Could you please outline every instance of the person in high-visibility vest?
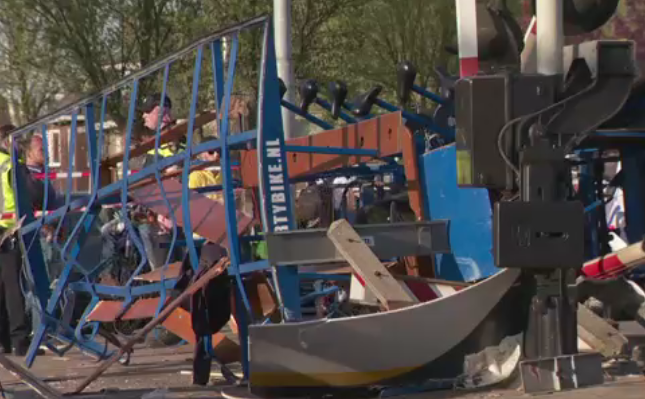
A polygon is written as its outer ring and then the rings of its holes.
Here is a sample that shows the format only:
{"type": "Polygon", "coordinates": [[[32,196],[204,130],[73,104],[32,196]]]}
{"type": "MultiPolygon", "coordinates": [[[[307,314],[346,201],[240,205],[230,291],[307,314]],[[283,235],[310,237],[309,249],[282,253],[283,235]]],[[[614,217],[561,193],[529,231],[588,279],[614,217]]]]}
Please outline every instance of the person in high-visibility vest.
{"type": "MultiPolygon", "coordinates": [[[[189,175],[189,180],[188,185],[190,189],[193,189],[212,186],[222,185],[223,182],[222,177],[220,172],[215,172],[211,170],[202,169],[192,171],[189,175]]],[[[215,150],[201,153],[196,157],[203,162],[218,162],[220,158],[219,152],[215,150]]],[[[204,195],[212,200],[220,202],[223,202],[222,192],[211,192],[204,195]]],[[[193,237],[197,239],[202,238],[197,234],[193,232],[193,237]]]]}
{"type": "MultiPolygon", "coordinates": [[[[29,347],[31,330],[27,314],[24,297],[21,288],[20,277],[22,265],[22,259],[18,236],[14,233],[5,239],[0,248],[0,352],[5,354],[13,352],[16,356],[25,356],[29,347]]],[[[11,155],[9,151],[11,147],[10,132],[16,128],[12,125],[0,126],[0,212],[3,216],[0,220],[0,235],[7,233],[16,226],[16,205],[13,187],[13,175],[11,155]],[[13,217],[4,217],[8,214],[13,214],[13,217]]],[[[28,172],[24,165],[19,164],[16,173],[20,179],[28,180],[28,172]]]]}
{"type": "MultiPolygon", "coordinates": [[[[147,136],[152,137],[155,135],[159,124],[162,132],[173,126],[175,122],[172,116],[172,100],[166,95],[162,103],[161,94],[154,94],[146,98],[141,108],[143,123],[144,127],[148,130],[147,136]]],[[[154,161],[154,157],[157,150],[160,157],[169,157],[179,153],[185,149],[185,145],[182,139],[176,142],[160,144],[158,150],[154,148],[150,150],[136,162],[140,164],[137,169],[142,169],[151,165],[154,161]]]]}
{"type": "MultiPolygon", "coordinates": [[[[149,131],[149,135],[153,137],[157,130],[159,123],[162,132],[174,124],[172,116],[172,100],[167,96],[162,99],[161,94],[154,94],[145,99],[143,106],[141,108],[143,123],[145,127],[149,131]]],[[[143,221],[137,224],[139,234],[143,243],[150,267],[153,270],[160,267],[165,263],[168,253],[166,249],[160,248],[159,243],[170,236],[163,233],[163,228],[153,221],[143,221]]],[[[156,149],[153,148],[144,155],[129,165],[133,169],[142,169],[150,165],[154,162],[156,149]]],[[[181,145],[176,143],[161,144],[158,150],[159,157],[167,157],[175,155],[182,150],[181,145]]]]}

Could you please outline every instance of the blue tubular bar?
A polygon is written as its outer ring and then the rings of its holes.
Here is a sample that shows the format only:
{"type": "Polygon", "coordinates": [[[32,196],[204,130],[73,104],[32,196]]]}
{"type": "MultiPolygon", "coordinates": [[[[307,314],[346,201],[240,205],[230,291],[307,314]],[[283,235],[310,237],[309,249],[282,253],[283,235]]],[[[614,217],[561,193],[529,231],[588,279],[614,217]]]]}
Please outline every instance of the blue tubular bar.
{"type": "MultiPolygon", "coordinates": [[[[236,314],[238,322],[238,336],[240,341],[242,366],[244,379],[249,379],[248,329],[247,325],[252,317],[251,307],[240,274],[240,244],[238,239],[237,218],[229,146],[229,117],[235,72],[236,68],[239,43],[239,37],[235,33],[231,45],[226,86],[223,98],[218,74],[223,74],[223,62],[221,62],[221,52],[215,53],[218,49],[213,45],[213,64],[215,95],[218,106],[222,113],[222,119],[218,114],[220,136],[222,141],[220,162],[224,192],[225,219],[229,249],[229,258],[230,264],[229,269],[232,273],[236,282],[234,292],[236,300],[236,314]],[[244,304],[244,310],[239,304],[244,304]]],[[[209,346],[209,353],[213,349],[209,346]]]]}
{"type": "MultiPolygon", "coordinates": [[[[315,100],[316,103],[323,108],[328,111],[331,112],[332,107],[330,103],[323,99],[317,97],[315,100]]],[[[341,110],[339,114],[339,117],[344,121],[351,124],[351,123],[355,123],[358,121],[357,120],[343,111],[341,110]]]]}
{"type": "MultiPolygon", "coordinates": [[[[190,111],[188,122],[186,145],[182,177],[182,199],[181,199],[183,215],[187,215],[184,219],[184,227],[185,231],[192,232],[192,224],[190,216],[189,190],[187,182],[189,181],[190,167],[192,152],[192,145],[194,122],[198,97],[199,82],[200,78],[203,50],[203,45],[198,46],[195,61],[190,111]]],[[[192,234],[186,234],[186,239],[189,257],[193,269],[197,270],[199,263],[197,252],[193,240],[192,234]]]]}
{"type": "Polygon", "coordinates": [[[306,295],[301,298],[301,304],[304,304],[317,298],[323,296],[327,296],[336,292],[339,290],[338,286],[334,286],[322,290],[320,291],[315,291],[306,295]]]}
{"type": "MultiPolygon", "coordinates": [[[[223,74],[224,66],[222,54],[222,44],[220,38],[210,43],[213,78],[215,94],[215,106],[218,111],[220,110],[223,104],[224,88],[224,79],[223,74]]],[[[222,121],[219,118],[218,116],[218,121],[222,121]]]]}
{"type": "MultiPolygon", "coordinates": [[[[170,209],[170,196],[161,184],[161,171],[172,165],[183,166],[182,211],[185,216],[190,214],[187,183],[193,156],[201,152],[222,149],[222,170],[223,182],[221,186],[203,187],[192,191],[203,192],[224,191],[231,267],[240,288],[234,291],[239,305],[238,321],[243,355],[243,369],[248,378],[248,335],[246,318],[250,312],[250,305],[242,283],[241,274],[271,268],[267,261],[241,264],[240,240],[237,234],[237,220],[233,190],[240,183],[233,179],[231,156],[231,149],[244,148],[250,142],[259,140],[257,131],[253,130],[230,136],[229,110],[239,46],[238,33],[243,29],[259,26],[264,27],[265,41],[259,91],[268,98],[260,112],[270,132],[262,142],[270,145],[276,134],[282,139],[282,128],[273,124],[273,113],[280,110],[275,63],[271,23],[268,17],[260,17],[210,35],[104,89],[98,93],[52,113],[13,132],[14,138],[37,127],[42,130],[46,153],[48,149],[47,126],[60,116],[72,115],[72,123],[69,150],[73,152],[78,143],[78,112],[84,112],[86,126],[91,187],[89,195],[80,196],[72,193],[73,171],[78,168],[73,157],[68,165],[67,190],[62,199],[65,204],[48,215],[35,220],[23,179],[14,177],[18,215],[26,216],[20,234],[22,244],[29,243],[26,259],[27,273],[34,276],[33,290],[43,305],[41,322],[35,332],[27,362],[30,366],[35,357],[35,351],[49,332],[56,339],[77,346],[82,350],[102,358],[108,355],[107,346],[98,344],[95,340],[100,323],[86,320],[103,296],[120,297],[126,305],[132,303],[143,295],[160,293],[162,303],[167,290],[175,286],[177,280],[166,277],[164,273],[170,262],[170,257],[165,258],[160,283],[137,286],[131,284],[148,262],[148,255],[136,231],[137,227],[126,212],[124,219],[127,235],[142,258],[125,285],[116,287],[97,284],[97,279],[109,261],[97,260],[95,264],[82,265],[79,255],[87,234],[97,219],[101,204],[118,199],[123,208],[130,203],[132,184],[154,176],[154,182],[159,185],[165,206],[170,209]],[[135,115],[141,80],[152,73],[163,70],[162,97],[166,95],[171,63],[195,50],[197,54],[194,69],[190,113],[186,127],[188,149],[183,153],[164,158],[159,155],[161,126],[157,125],[154,142],[154,164],[131,176],[128,172],[130,166],[135,115]],[[100,187],[100,163],[104,140],[108,95],[122,89],[129,90],[128,116],[126,122],[121,181],[100,187]],[[212,49],[214,92],[217,105],[220,138],[192,147],[204,45],[212,49]],[[48,280],[37,233],[44,223],[56,223],[56,232],[60,231],[70,220],[66,218],[73,211],[87,205],[72,229],[66,240],[56,240],[54,245],[61,252],[64,268],[50,296],[48,280]],[[88,293],[90,301],[77,325],[73,327],[57,315],[67,290],[88,293]],[[231,59],[228,64],[229,72],[225,83],[220,37],[232,37],[231,59]],[[95,128],[99,101],[101,101],[101,123],[95,128]],[[77,269],[81,277],[79,281],[71,282],[71,276],[77,269]]],[[[287,299],[294,296],[299,299],[297,273],[289,285],[288,276],[278,271],[281,293],[288,314],[300,313],[299,302],[287,299]]],[[[198,264],[190,217],[183,222],[187,232],[186,238],[191,264],[195,269],[198,264]]],[[[273,218],[270,228],[275,229],[286,218],[288,228],[293,228],[290,206],[286,215],[273,218]]],[[[175,214],[171,210],[169,218],[173,220],[173,235],[170,245],[171,250],[177,246],[178,231],[175,214]]],[[[307,152],[338,153],[332,148],[307,148],[307,152]]],[[[53,200],[46,192],[42,208],[51,209],[53,200]]],[[[45,185],[52,181],[46,161],[45,185]]],[[[271,198],[274,206],[281,206],[279,198],[271,198]]],[[[17,149],[13,148],[13,163],[17,162],[17,149]]],[[[284,160],[284,143],[280,142],[279,146],[284,160]]],[[[159,104],[162,114],[165,102],[159,104]]]]}
{"type": "Polygon", "coordinates": [[[267,270],[271,268],[271,266],[268,261],[264,260],[260,260],[260,261],[251,262],[240,265],[240,274],[246,274],[255,272],[259,271],[263,271],[267,270]]]}
{"type": "Polygon", "coordinates": [[[425,97],[437,103],[442,105],[446,105],[448,103],[443,98],[438,95],[427,90],[415,84],[412,86],[412,90],[425,97]]]}
{"type": "MultiPolygon", "coordinates": [[[[234,135],[228,138],[227,142],[230,147],[237,147],[248,142],[256,139],[256,130],[251,130],[243,133],[234,135]]],[[[142,180],[154,173],[155,165],[152,165],[145,168],[136,173],[123,178],[128,184],[133,184],[142,180]]],[[[195,147],[193,154],[213,150],[221,149],[221,140],[210,140],[195,147]]],[[[116,192],[122,190],[123,182],[116,182],[98,190],[98,199],[107,197],[116,192]]],[[[181,154],[161,159],[155,167],[163,169],[179,162],[184,159],[184,155],[181,154]]],[[[45,222],[53,221],[64,215],[67,209],[64,207],[56,210],[44,217],[45,222]]],[[[84,198],[71,202],[70,209],[76,209],[87,205],[87,199],[84,198]]],[[[23,234],[29,233],[37,228],[36,224],[29,223],[24,225],[21,230],[23,234]]]]}
{"type": "Polygon", "coordinates": [[[221,126],[221,137],[224,139],[220,159],[224,192],[225,217],[228,235],[230,268],[234,275],[239,288],[242,301],[249,316],[251,315],[251,308],[250,303],[243,288],[243,284],[239,273],[240,257],[240,246],[237,228],[236,202],[235,202],[232,172],[230,165],[230,153],[228,147],[227,140],[230,131],[229,126],[229,115],[237,58],[239,43],[238,35],[234,35],[231,46],[227,79],[221,126]]]}
{"type": "MultiPolygon", "coordinates": [[[[129,236],[132,240],[136,249],[142,257],[133,275],[138,274],[143,267],[148,261],[146,252],[141,241],[137,235],[132,224],[127,215],[128,191],[128,179],[123,178],[121,182],[121,210],[125,226],[129,236]]],[[[136,100],[138,92],[139,79],[134,79],[132,83],[132,92],[130,96],[130,102],[126,132],[126,138],[123,162],[123,176],[127,176],[129,169],[131,142],[134,119],[136,108],[136,100]]],[[[130,285],[131,279],[128,283],[130,285]]]]}
{"type": "Polygon", "coordinates": [[[284,100],[281,100],[281,105],[297,115],[298,115],[304,118],[308,121],[315,124],[325,130],[329,130],[334,128],[334,126],[314,116],[309,113],[304,112],[298,107],[284,100]]]}
{"type": "Polygon", "coordinates": [[[452,137],[452,133],[436,125],[433,121],[428,118],[423,118],[417,115],[404,110],[402,110],[391,104],[379,99],[378,98],[375,102],[376,105],[388,111],[393,112],[401,112],[403,117],[407,119],[426,126],[435,132],[440,134],[445,137],[452,137]]]}
{"type": "MultiPolygon", "coordinates": [[[[260,203],[260,207],[264,231],[269,232],[290,230],[295,228],[295,221],[292,208],[291,193],[287,168],[286,152],[284,148],[284,132],[280,104],[280,96],[272,25],[268,20],[264,36],[264,41],[261,70],[258,115],[258,131],[257,144],[260,203]]],[[[283,320],[289,321],[301,319],[298,271],[297,267],[274,268],[274,278],[276,282],[278,297],[283,305],[283,320]]]]}
{"type": "Polygon", "coordinates": [[[310,146],[305,146],[285,145],[284,148],[286,152],[301,153],[308,153],[323,154],[338,155],[365,156],[378,157],[379,155],[378,150],[364,149],[356,149],[348,148],[332,147],[310,146]]]}
{"type": "MultiPolygon", "coordinates": [[[[161,172],[159,168],[155,168],[155,180],[160,190],[161,195],[165,205],[169,212],[172,223],[172,236],[169,250],[165,261],[161,271],[160,280],[160,285],[165,286],[166,279],[165,275],[176,244],[178,232],[176,216],[172,208],[161,180],[161,172]]],[[[167,84],[169,77],[170,68],[171,64],[169,62],[164,69],[161,98],[160,105],[160,115],[164,114],[166,102],[162,99],[165,99],[167,92],[167,84]]],[[[162,118],[158,118],[157,127],[155,134],[155,152],[154,157],[156,166],[160,158],[159,149],[161,133],[162,118]]],[[[160,299],[155,313],[155,317],[160,313],[166,301],[166,289],[159,289],[160,299]]],[[[130,277],[133,279],[134,275],[130,277]]]]}
{"type": "Polygon", "coordinates": [[[125,298],[138,296],[155,293],[159,292],[161,288],[166,289],[173,289],[176,281],[175,279],[165,279],[164,284],[150,284],[132,287],[126,286],[114,286],[90,283],[82,281],[69,283],[69,287],[76,291],[100,294],[105,295],[125,298]]]}

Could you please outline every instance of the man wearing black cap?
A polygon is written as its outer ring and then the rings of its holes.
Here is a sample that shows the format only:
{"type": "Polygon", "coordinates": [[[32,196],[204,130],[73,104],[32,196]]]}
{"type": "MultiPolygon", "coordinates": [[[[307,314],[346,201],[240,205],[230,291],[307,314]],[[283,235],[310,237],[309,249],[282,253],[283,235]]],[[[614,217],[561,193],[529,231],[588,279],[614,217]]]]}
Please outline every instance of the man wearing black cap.
{"type": "MultiPolygon", "coordinates": [[[[160,124],[161,133],[173,125],[174,121],[171,114],[172,108],[172,100],[166,95],[162,104],[162,96],[157,93],[146,98],[141,108],[143,123],[150,135],[154,136],[160,124]]],[[[160,248],[161,239],[164,235],[155,222],[151,221],[143,221],[138,224],[138,230],[143,243],[150,266],[153,270],[162,266],[165,262],[167,255],[167,250],[160,248]]],[[[155,160],[155,152],[158,150],[153,148],[147,154],[131,159],[129,165],[130,170],[139,170],[144,168],[153,164],[155,160]]],[[[167,157],[172,156],[178,153],[183,149],[180,143],[173,142],[159,145],[158,152],[160,157],[167,157]]],[[[168,171],[177,167],[173,165],[168,171]]]]}
{"type": "MultiPolygon", "coordinates": [[[[160,131],[162,132],[170,127],[175,123],[172,117],[172,100],[167,96],[164,97],[163,105],[161,100],[162,96],[157,93],[146,98],[141,109],[142,113],[143,123],[150,135],[154,136],[160,123],[160,131]]],[[[166,143],[159,146],[158,152],[160,157],[167,157],[175,155],[184,149],[184,139],[177,142],[166,143]]],[[[131,160],[135,163],[130,164],[132,169],[142,169],[151,165],[154,161],[156,149],[151,149],[145,156],[131,160]]]]}

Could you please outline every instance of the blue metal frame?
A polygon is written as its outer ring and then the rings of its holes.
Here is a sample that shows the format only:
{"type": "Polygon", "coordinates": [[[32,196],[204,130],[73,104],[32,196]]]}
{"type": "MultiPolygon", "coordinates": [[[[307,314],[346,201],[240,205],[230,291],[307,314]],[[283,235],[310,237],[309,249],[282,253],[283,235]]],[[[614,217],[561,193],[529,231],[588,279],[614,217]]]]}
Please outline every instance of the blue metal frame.
{"type": "MultiPolygon", "coordinates": [[[[29,195],[16,167],[18,160],[17,148],[13,149],[14,180],[18,217],[25,216],[24,227],[21,231],[21,243],[26,249],[27,272],[35,293],[44,310],[27,358],[28,366],[33,363],[37,348],[48,333],[65,342],[70,342],[100,358],[109,355],[104,346],[94,342],[99,323],[87,323],[86,318],[102,294],[124,298],[124,308],[141,295],[157,292],[163,298],[169,288],[174,287],[175,280],[162,278],[162,282],[138,287],[131,286],[134,277],[141,272],[146,263],[146,253],[129,219],[124,218],[129,236],[142,259],[127,284],[121,287],[114,287],[97,284],[94,280],[100,272],[100,266],[86,271],[76,259],[84,242],[85,235],[92,227],[102,202],[113,201],[117,191],[123,209],[128,202],[128,187],[154,174],[158,185],[161,181],[160,171],[174,164],[183,163],[185,183],[192,162],[191,156],[200,152],[223,148],[223,162],[224,190],[227,197],[227,223],[235,224],[235,203],[232,196],[234,186],[240,185],[232,179],[228,152],[256,139],[256,132],[252,130],[229,138],[227,132],[228,119],[224,118],[222,129],[222,140],[215,140],[192,147],[192,135],[195,117],[203,46],[208,45],[213,50],[215,93],[217,104],[229,106],[235,66],[229,65],[229,80],[226,94],[223,89],[221,49],[220,37],[236,35],[240,30],[262,26],[267,30],[267,17],[260,17],[206,37],[130,76],[98,93],[18,129],[13,135],[14,140],[36,128],[43,130],[43,143],[47,144],[47,124],[62,115],[71,113],[70,148],[75,148],[78,111],[83,110],[86,118],[89,161],[92,178],[91,195],[73,199],[70,189],[65,195],[64,205],[49,215],[34,220],[29,195]],[[132,176],[127,173],[139,81],[154,72],[164,69],[162,96],[165,95],[170,66],[176,60],[196,50],[197,54],[194,71],[192,97],[187,138],[188,148],[184,153],[163,159],[159,159],[160,126],[157,127],[155,139],[155,164],[132,176]],[[129,108],[124,147],[123,180],[104,187],[99,186],[99,166],[103,144],[106,104],[109,95],[127,86],[131,87],[129,108]],[[61,230],[65,218],[72,210],[88,205],[66,241],[61,246],[56,240],[54,244],[61,253],[65,267],[52,294],[49,289],[49,281],[38,238],[39,228],[46,223],[57,223],[57,233],[61,230]],[[64,325],[53,316],[66,290],[90,293],[91,301],[76,329],[64,325]],[[101,115],[98,142],[94,119],[94,104],[101,101],[101,115]],[[73,271],[81,272],[81,281],[69,281],[73,271]],[[90,335],[83,333],[90,326],[90,335]]],[[[191,264],[195,269],[198,264],[195,247],[191,234],[186,234],[186,240],[191,264]]],[[[231,257],[234,264],[239,264],[239,247],[236,230],[232,233],[231,257]]],[[[185,215],[190,213],[187,184],[183,184],[182,209],[185,215]]],[[[248,300],[242,286],[240,300],[249,309],[248,300]]],[[[175,227],[170,248],[176,247],[177,235],[175,227]]],[[[186,232],[192,231],[189,220],[184,220],[186,232]]],[[[49,182],[48,166],[45,167],[45,184],[49,182]]],[[[44,208],[49,207],[51,199],[45,197],[44,208]]],[[[166,193],[162,192],[163,200],[170,206],[166,193]]],[[[70,161],[68,173],[75,169],[70,161]]],[[[71,172],[68,178],[68,187],[71,187],[71,172]]],[[[45,145],[46,161],[48,161],[47,146],[45,145]]],[[[163,267],[168,267],[169,257],[163,267]]]]}
{"type": "MultiPolygon", "coordinates": [[[[278,77],[272,25],[268,20],[264,34],[264,40],[260,78],[261,84],[259,93],[257,149],[258,153],[260,205],[264,232],[282,231],[294,229],[295,225],[287,167],[286,152],[284,148],[284,132],[280,106],[279,82],[278,77]]],[[[297,267],[280,267],[274,269],[274,275],[278,288],[277,292],[283,308],[283,318],[288,321],[301,319],[299,283],[297,267]]]]}

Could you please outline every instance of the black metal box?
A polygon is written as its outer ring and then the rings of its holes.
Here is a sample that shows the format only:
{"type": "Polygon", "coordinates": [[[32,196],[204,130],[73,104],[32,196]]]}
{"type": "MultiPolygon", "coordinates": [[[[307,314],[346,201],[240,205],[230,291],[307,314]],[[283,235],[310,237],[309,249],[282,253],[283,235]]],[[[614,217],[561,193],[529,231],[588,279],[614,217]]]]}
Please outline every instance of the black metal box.
{"type": "Polygon", "coordinates": [[[584,205],[578,201],[546,202],[539,201],[525,202],[499,202],[495,204],[494,215],[494,257],[496,265],[501,268],[521,268],[544,269],[571,268],[581,267],[584,262],[584,205]]]}
{"type": "MultiPolygon", "coordinates": [[[[456,141],[458,185],[462,186],[496,188],[501,189],[506,188],[507,176],[507,166],[500,154],[498,139],[501,131],[510,120],[538,111],[551,105],[555,99],[555,81],[553,77],[538,75],[508,75],[479,76],[460,79],[456,85],[455,115],[456,119],[456,141]]],[[[509,126],[510,131],[505,132],[503,148],[512,148],[513,130],[509,126]]]]}

